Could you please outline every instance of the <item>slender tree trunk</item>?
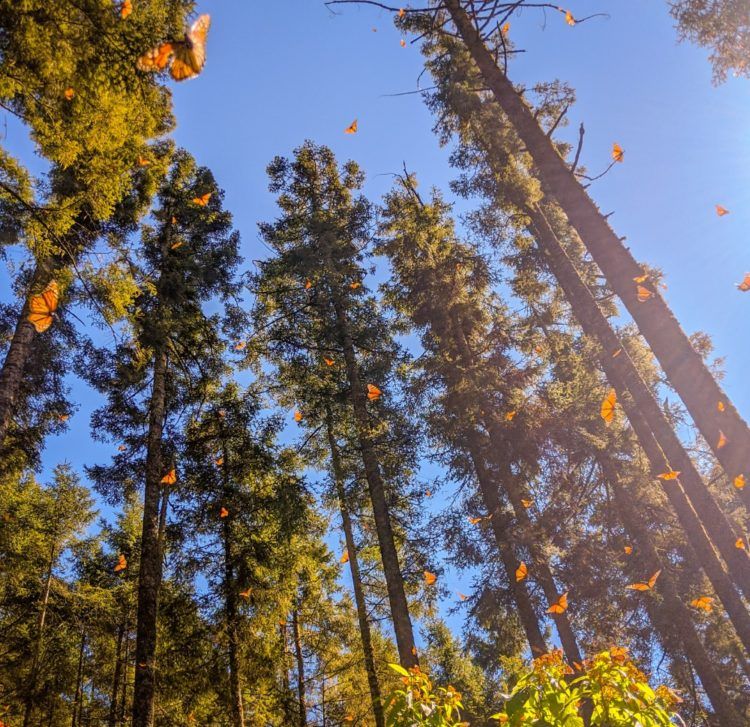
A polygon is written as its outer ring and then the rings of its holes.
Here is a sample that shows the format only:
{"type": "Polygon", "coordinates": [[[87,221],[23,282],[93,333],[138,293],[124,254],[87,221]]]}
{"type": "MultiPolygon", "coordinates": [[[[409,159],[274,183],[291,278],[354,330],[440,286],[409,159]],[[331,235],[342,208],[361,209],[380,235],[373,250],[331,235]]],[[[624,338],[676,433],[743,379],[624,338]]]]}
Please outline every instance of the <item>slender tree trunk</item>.
{"type": "Polygon", "coordinates": [[[123,662],[122,690],[119,714],[119,720],[120,724],[125,724],[127,711],[127,698],[130,655],[130,646],[131,640],[130,636],[129,615],[125,628],[125,652],[123,662]]]}
{"type": "Polygon", "coordinates": [[[118,697],[122,671],[122,648],[125,629],[125,624],[121,623],[118,627],[115,657],[115,664],[108,720],[108,727],[116,727],[117,721],[117,715],[118,697]]]}
{"type": "MultiPolygon", "coordinates": [[[[642,269],[610,227],[509,80],[498,66],[463,7],[461,0],[444,0],[444,4],[468,50],[497,102],[523,142],[535,165],[543,190],[557,202],[582,240],[613,290],[621,299],[657,358],[672,385],[682,399],[696,424],[728,476],[732,478],[740,474],[750,475],[750,430],[691,344],[656,288],[651,286],[652,297],[643,303],[638,301],[635,279],[643,274],[642,269]],[[724,446],[718,446],[722,432],[728,440],[724,446]],[[723,403],[723,411],[719,411],[718,403],[723,403]]],[[[750,487],[740,493],[746,508],[750,509],[750,487]]]]}
{"type": "Polygon", "coordinates": [[[293,638],[297,668],[297,686],[299,727],[306,727],[307,723],[307,711],[306,696],[304,656],[302,648],[298,609],[294,608],[292,612],[292,618],[293,638]]]}
{"type": "MultiPolygon", "coordinates": [[[[590,292],[580,279],[555,237],[551,235],[545,248],[556,254],[546,256],[548,264],[555,267],[557,277],[584,332],[598,340],[601,346],[600,361],[603,371],[620,396],[619,400],[648,459],[654,473],[662,473],[670,470],[670,465],[641,412],[649,407],[648,398],[653,398],[625,349],[615,357],[612,353],[621,349],[620,342],[604,317],[590,292]],[[641,382],[643,389],[635,386],[637,381],[641,382]],[[629,390],[626,380],[634,388],[629,390]],[[630,391],[631,398],[623,394],[630,391]]],[[[710,537],[683,489],[684,478],[681,473],[680,478],[668,481],[658,480],[682,526],[688,540],[726,610],[745,648],[750,652],[750,616],[717,555],[710,537]]],[[[709,521],[708,526],[714,530],[714,524],[709,521]]],[[[689,468],[684,472],[689,475],[689,468]]]]}
{"type": "Polygon", "coordinates": [[[515,573],[520,563],[511,544],[509,536],[509,520],[499,499],[497,486],[486,467],[476,432],[471,432],[469,436],[468,448],[473,463],[483,502],[487,511],[495,541],[506,575],[533,658],[536,658],[547,652],[548,648],[540,627],[539,622],[525,580],[516,581],[515,573]]]}
{"type": "MultiPolygon", "coordinates": [[[[494,448],[495,463],[502,473],[501,485],[505,491],[513,509],[517,522],[526,536],[526,545],[532,557],[533,565],[532,571],[534,579],[540,584],[548,602],[553,603],[560,595],[545,552],[547,541],[546,534],[534,526],[523,503],[530,498],[510,469],[507,443],[500,427],[497,422],[494,410],[482,398],[481,405],[483,419],[494,448]]],[[[582,656],[568,614],[551,614],[553,620],[566,656],[570,664],[582,663],[582,656]]],[[[451,313],[451,334],[464,369],[469,372],[473,370],[474,358],[465,335],[458,313],[454,308],[451,313]]]]}
{"type": "MultiPolygon", "coordinates": [[[[643,572],[650,573],[662,570],[659,580],[660,599],[655,599],[652,621],[666,650],[671,652],[678,644],[693,664],[707,696],[722,727],[740,727],[742,721],[725,691],[701,642],[690,613],[678,593],[675,582],[659,557],[648,530],[633,505],[633,499],[620,482],[615,466],[604,454],[598,460],[604,476],[612,491],[621,521],[635,544],[643,572]]],[[[745,657],[740,657],[743,662],[747,663],[745,657]]]]}
{"type": "Polygon", "coordinates": [[[162,569],[160,535],[160,507],[162,468],[162,434],[165,411],[167,360],[166,350],[162,348],[155,352],[147,443],[146,476],[138,596],[138,605],[136,635],[135,674],[133,701],[133,727],[153,727],[154,711],[158,601],[162,569]]]}
{"type": "Polygon", "coordinates": [[[685,449],[664,415],[652,392],[644,381],[584,282],[540,209],[530,210],[532,223],[531,232],[535,238],[550,270],[560,284],[584,332],[598,342],[600,347],[600,360],[610,382],[618,389],[629,392],[640,416],[646,423],[670,464],[666,468],[652,472],[655,476],[670,469],[680,472],[679,481],[715,545],[729,567],[730,575],[746,596],[750,598],[750,559],[746,551],[735,548],[735,541],[740,535],[715,501],[685,449]]]}
{"type": "Polygon", "coordinates": [[[37,622],[37,631],[33,651],[32,663],[26,692],[24,708],[23,727],[27,727],[30,725],[36,698],[37,684],[43,638],[46,621],[46,616],[50,594],[57,546],[55,542],[51,548],[41,605],[37,622]]]}
{"type": "Polygon", "coordinates": [[[366,672],[376,727],[384,727],[385,723],[379,683],[376,671],[366,602],[360,574],[358,559],[351,518],[349,513],[344,485],[344,480],[338,447],[333,430],[332,416],[329,408],[327,412],[327,433],[331,456],[332,468],[340,511],[351,573],[366,672]]]}
{"type": "Polygon", "coordinates": [[[71,727],[77,727],[79,713],[81,709],[84,659],[86,642],[86,632],[82,631],[76,677],[76,684],[73,703],[72,717],[71,722],[71,727]]]}
{"type": "Polygon", "coordinates": [[[369,418],[365,395],[346,314],[338,297],[334,294],[333,301],[346,364],[348,381],[350,388],[349,397],[353,408],[357,431],[374,518],[400,661],[405,667],[418,666],[418,661],[412,626],[386,496],[385,486],[370,434],[369,418]]]}
{"type": "MultiPolygon", "coordinates": [[[[223,583],[228,642],[229,690],[230,714],[234,727],[244,727],[244,712],[240,672],[239,649],[237,587],[234,575],[234,562],[232,550],[232,519],[235,513],[231,513],[222,520],[222,534],[224,553],[224,585],[223,583]]],[[[230,464],[226,447],[222,442],[222,475],[224,506],[227,507],[230,500],[230,487],[229,478],[230,464]]]]}

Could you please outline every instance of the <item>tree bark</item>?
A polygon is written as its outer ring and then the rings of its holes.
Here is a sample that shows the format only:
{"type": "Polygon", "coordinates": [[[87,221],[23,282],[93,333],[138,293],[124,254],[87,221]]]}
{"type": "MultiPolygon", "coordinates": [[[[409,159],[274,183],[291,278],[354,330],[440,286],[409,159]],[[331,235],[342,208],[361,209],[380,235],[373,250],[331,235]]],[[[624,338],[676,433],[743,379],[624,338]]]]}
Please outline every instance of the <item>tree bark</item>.
{"type": "Polygon", "coordinates": [[[629,393],[636,405],[640,416],[646,423],[668,461],[668,467],[652,472],[655,476],[671,469],[681,472],[679,481],[715,545],[726,562],[733,580],[746,596],[750,599],[750,558],[746,551],[735,548],[735,540],[741,535],[719,507],[665,416],[649,387],[644,381],[587,287],[540,209],[536,208],[529,211],[532,224],[530,231],[535,238],[549,268],[560,284],[584,332],[598,342],[601,349],[600,359],[610,382],[618,388],[629,393]],[[616,356],[611,355],[617,351],[622,351],[616,356]]]}
{"type": "Polygon", "coordinates": [[[125,652],[123,661],[122,690],[119,714],[119,720],[120,724],[125,724],[126,720],[127,706],[128,678],[130,655],[130,646],[131,642],[130,633],[130,617],[129,615],[125,627],[125,652]]]}
{"type": "Polygon", "coordinates": [[[648,531],[633,505],[633,500],[621,483],[614,464],[603,454],[598,459],[601,470],[611,489],[623,526],[635,544],[644,573],[662,571],[658,582],[661,599],[654,599],[652,621],[666,650],[671,652],[678,643],[693,665],[720,724],[727,727],[740,727],[743,722],[725,691],[701,642],[690,613],[678,593],[675,582],[659,556],[648,531]]]}
{"type": "Polygon", "coordinates": [[[516,570],[520,563],[510,542],[508,529],[509,523],[498,495],[498,487],[486,467],[480,446],[477,441],[477,433],[473,432],[469,434],[468,450],[473,463],[483,502],[487,511],[495,541],[506,575],[533,658],[536,658],[547,652],[548,648],[540,627],[538,619],[527,588],[526,580],[517,581],[515,575],[516,570]]]}
{"type": "Polygon", "coordinates": [[[57,544],[53,543],[50,554],[44,589],[37,622],[37,631],[34,646],[32,662],[24,703],[23,727],[29,727],[33,713],[36,697],[38,674],[41,655],[41,650],[46,621],[46,616],[49,600],[56,556],[57,544]]]}
{"type": "MultiPolygon", "coordinates": [[[[584,332],[601,343],[600,361],[603,371],[620,396],[619,400],[648,459],[654,473],[661,473],[670,470],[669,463],[641,412],[649,405],[642,397],[643,392],[639,390],[632,398],[624,395],[628,390],[624,382],[642,380],[624,348],[619,355],[613,357],[612,353],[622,348],[619,340],[604,317],[589,290],[583,283],[553,234],[546,242],[545,248],[555,253],[545,258],[555,273],[584,332]]],[[[705,529],[683,489],[682,478],[668,481],[658,480],[670,503],[700,563],[724,606],[745,648],[750,652],[750,616],[726,572],[705,529]]]]}
{"type": "MultiPolygon", "coordinates": [[[[239,649],[237,587],[234,575],[234,562],[232,550],[232,522],[233,512],[222,520],[222,534],[224,554],[224,584],[223,584],[228,642],[229,692],[230,714],[234,727],[244,727],[244,712],[240,672],[239,649]]],[[[222,475],[224,507],[228,505],[231,496],[229,478],[230,466],[228,453],[224,442],[222,442],[222,456],[223,460],[221,469],[222,475]]]]}
{"type": "Polygon", "coordinates": [[[366,602],[360,574],[357,551],[353,533],[352,521],[349,513],[338,446],[334,435],[332,417],[328,408],[326,423],[333,475],[336,489],[349,561],[365,666],[376,727],[385,727],[385,721],[380,689],[376,669],[366,602]]]}
{"type": "Polygon", "coordinates": [[[108,727],[116,727],[117,723],[117,717],[118,697],[122,672],[122,647],[125,630],[125,623],[120,623],[118,627],[115,657],[115,664],[112,689],[110,700],[110,705],[108,719],[108,727]]]}
{"type": "MultiPolygon", "coordinates": [[[[444,4],[468,50],[497,102],[516,131],[534,162],[542,187],[546,194],[557,202],[589,251],[613,290],[621,299],[660,363],[670,382],[682,400],[727,475],[732,479],[740,474],[750,475],[750,430],[692,345],[655,286],[649,287],[653,297],[639,303],[634,278],[641,276],[644,271],[613,231],[543,130],[485,45],[459,0],[444,0],[444,4]],[[722,432],[728,440],[724,446],[718,446],[722,432]],[[723,403],[724,410],[719,412],[718,403],[723,403]]],[[[750,487],[739,492],[745,507],[750,511],[750,487]]]]}
{"type": "Polygon", "coordinates": [[[162,469],[162,435],[165,410],[167,363],[167,354],[165,348],[160,348],[155,353],[147,442],[146,475],[138,595],[135,660],[135,677],[133,699],[133,727],[152,727],[154,718],[154,705],[156,668],[155,659],[157,632],[158,601],[162,569],[160,534],[160,505],[162,469]]]}
{"type": "Polygon", "coordinates": [[[71,723],[71,727],[77,727],[79,713],[81,709],[84,659],[86,642],[86,632],[82,631],[76,677],[76,684],[73,703],[73,707],[71,723]]]}
{"type": "Polygon", "coordinates": [[[306,698],[305,675],[304,656],[302,648],[298,609],[294,607],[292,614],[293,639],[295,650],[295,654],[297,665],[297,687],[299,727],[306,727],[307,723],[307,709],[306,698]]]}
{"type": "Polygon", "coordinates": [[[346,364],[348,382],[350,387],[349,398],[353,408],[359,442],[374,518],[400,661],[406,668],[418,665],[418,660],[406,596],[386,498],[385,487],[370,434],[366,400],[346,314],[338,297],[334,293],[333,300],[339,333],[346,364]]]}

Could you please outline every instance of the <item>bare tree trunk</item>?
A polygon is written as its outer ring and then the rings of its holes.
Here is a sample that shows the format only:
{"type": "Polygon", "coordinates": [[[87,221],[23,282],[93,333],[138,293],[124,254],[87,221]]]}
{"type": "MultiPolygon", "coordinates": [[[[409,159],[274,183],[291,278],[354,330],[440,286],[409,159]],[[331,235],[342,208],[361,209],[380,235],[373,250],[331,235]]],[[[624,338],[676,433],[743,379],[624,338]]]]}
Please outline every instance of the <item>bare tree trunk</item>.
{"type": "Polygon", "coordinates": [[[130,629],[129,620],[130,616],[128,614],[128,620],[125,626],[125,652],[123,662],[122,690],[119,714],[119,720],[120,724],[125,724],[127,711],[127,702],[128,682],[130,655],[130,629]]]}
{"type": "MultiPolygon", "coordinates": [[[[550,234],[545,239],[545,249],[550,251],[546,258],[550,267],[554,266],[556,275],[584,332],[599,341],[601,348],[599,357],[603,371],[620,396],[619,400],[648,459],[654,473],[662,473],[670,470],[670,465],[647,423],[642,412],[649,407],[647,399],[652,397],[625,349],[617,357],[611,354],[621,349],[620,342],[604,317],[589,290],[583,283],[554,235],[550,234]],[[641,381],[642,387],[635,386],[637,381],[641,381]],[[623,395],[629,391],[632,397],[623,395]],[[633,387],[628,389],[626,381],[633,387]]],[[[726,610],[745,648],[750,652],[750,616],[726,572],[702,523],[683,489],[684,478],[681,473],[680,478],[668,481],[658,480],[680,522],[688,540],[726,610]]],[[[705,487],[699,477],[699,484],[705,487]]],[[[713,529],[713,523],[708,524],[713,529]]]]}
{"type": "MultiPolygon", "coordinates": [[[[444,4],[468,50],[497,102],[523,142],[535,164],[543,191],[557,202],[584,243],[615,293],[620,297],[659,361],[670,382],[682,399],[696,424],[729,478],[750,473],[750,430],[690,342],[656,288],[651,286],[652,297],[643,303],[638,301],[635,279],[643,274],[641,267],[613,231],[558,152],[483,42],[460,0],[444,0],[444,4]],[[722,432],[728,440],[724,446],[718,446],[722,432]],[[719,411],[718,403],[723,403],[723,411],[719,411]]],[[[739,493],[746,507],[750,510],[750,488],[746,488],[739,493]]]]}
{"type": "Polygon", "coordinates": [[[384,727],[385,721],[379,683],[375,666],[371,635],[366,602],[360,574],[358,559],[351,518],[349,513],[339,452],[333,430],[332,415],[328,408],[326,425],[334,480],[337,494],[351,573],[366,672],[376,727],[384,727]]]}
{"type": "Polygon", "coordinates": [[[77,669],[76,680],[71,723],[71,727],[77,727],[78,721],[78,717],[81,707],[82,696],[83,676],[84,659],[86,642],[86,633],[84,629],[81,636],[77,669]]]}
{"type": "Polygon", "coordinates": [[[400,661],[406,667],[418,665],[418,660],[410,616],[386,498],[385,486],[379,466],[371,436],[365,395],[346,314],[337,295],[333,294],[333,300],[342,347],[344,354],[350,391],[349,396],[353,408],[357,431],[374,518],[400,661]]]}
{"type": "MultiPolygon", "coordinates": [[[[234,565],[232,549],[232,513],[222,520],[222,534],[224,553],[224,584],[223,584],[228,642],[229,689],[230,714],[234,727],[244,727],[244,712],[240,674],[238,620],[237,586],[234,575],[234,565]]],[[[222,441],[222,477],[224,501],[228,504],[230,496],[230,486],[229,479],[230,465],[228,453],[222,441]]]]}
{"type": "Polygon", "coordinates": [[[125,629],[125,624],[121,623],[118,627],[115,657],[115,664],[112,689],[110,700],[110,706],[108,720],[108,727],[116,727],[117,721],[117,703],[122,671],[122,648],[125,629]]]}
{"type": "MultiPolygon", "coordinates": [[[[660,599],[655,600],[654,613],[651,619],[666,650],[672,651],[678,644],[693,664],[714,711],[722,726],[731,727],[740,727],[742,720],[725,691],[701,642],[690,614],[678,592],[673,578],[660,559],[647,528],[633,506],[633,499],[621,484],[614,465],[604,454],[597,458],[605,478],[611,489],[624,527],[634,541],[644,572],[650,573],[662,570],[659,580],[660,599]]],[[[747,663],[745,657],[739,656],[742,662],[747,663]]]]}
{"type": "Polygon", "coordinates": [[[136,634],[135,675],[133,702],[133,727],[153,727],[156,667],[155,660],[157,632],[158,601],[162,569],[160,533],[160,508],[162,468],[162,434],[165,411],[167,360],[166,352],[163,348],[156,351],[154,357],[154,369],[150,408],[147,444],[146,475],[138,596],[138,605],[136,634]]]}
{"type": "Polygon", "coordinates": [[[53,543],[50,554],[44,589],[37,622],[37,631],[35,639],[32,663],[24,701],[24,708],[23,727],[28,727],[30,724],[36,699],[37,684],[41,653],[46,621],[46,616],[50,595],[57,544],[53,543]]]}
{"type": "Polygon", "coordinates": [[[307,711],[306,696],[305,675],[304,656],[302,648],[298,609],[294,608],[292,612],[293,639],[297,666],[297,687],[299,727],[306,727],[307,723],[307,711]]]}
{"type": "Polygon", "coordinates": [[[515,574],[520,562],[515,553],[510,540],[509,525],[509,518],[505,513],[498,495],[498,488],[485,464],[480,445],[477,441],[477,433],[469,433],[468,449],[473,463],[483,502],[487,511],[495,541],[505,572],[533,658],[536,658],[547,652],[548,648],[540,627],[539,622],[525,580],[517,581],[515,574]]]}
{"type": "Polygon", "coordinates": [[[717,504],[676,434],[664,415],[652,392],[644,381],[590,292],[540,209],[530,211],[532,223],[531,233],[535,238],[550,270],[557,279],[566,295],[573,311],[584,331],[599,343],[602,365],[609,380],[617,388],[630,393],[639,413],[661,448],[669,464],[665,469],[654,471],[654,476],[673,468],[680,472],[679,481],[715,545],[728,565],[731,577],[746,596],[750,598],[750,558],[746,552],[735,547],[736,538],[740,535],[717,504]],[[611,355],[619,350],[618,356],[611,355]]]}

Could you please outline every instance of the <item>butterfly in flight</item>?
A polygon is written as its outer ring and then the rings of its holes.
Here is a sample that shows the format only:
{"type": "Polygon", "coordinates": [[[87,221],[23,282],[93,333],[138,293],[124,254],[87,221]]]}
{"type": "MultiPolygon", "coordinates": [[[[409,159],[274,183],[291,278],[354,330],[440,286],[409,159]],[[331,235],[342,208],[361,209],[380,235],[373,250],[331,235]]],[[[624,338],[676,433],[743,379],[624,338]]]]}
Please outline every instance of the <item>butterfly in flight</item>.
{"type": "Polygon", "coordinates": [[[174,468],[172,468],[161,478],[160,482],[161,484],[172,485],[177,481],[176,472],[174,468]]]}
{"type": "Polygon", "coordinates": [[[557,601],[550,605],[546,612],[551,614],[558,615],[562,614],[567,610],[568,606],[568,592],[564,592],[557,600],[557,601]]]}
{"type": "Polygon", "coordinates": [[[33,326],[38,334],[47,330],[52,325],[54,314],[58,308],[59,298],[59,289],[56,281],[52,279],[41,294],[32,296],[29,303],[29,311],[28,320],[33,326]]]}
{"type": "Polygon", "coordinates": [[[613,422],[617,398],[616,391],[611,388],[601,405],[600,414],[606,425],[608,426],[613,422]]]}
{"type": "Polygon", "coordinates": [[[528,571],[526,564],[523,562],[521,562],[515,572],[515,579],[517,583],[523,580],[527,577],[528,571]]]}
{"type": "Polygon", "coordinates": [[[349,562],[349,553],[348,549],[345,549],[339,561],[342,564],[349,562]]]}
{"type": "Polygon", "coordinates": [[[750,291],[750,273],[746,273],[742,281],[738,285],[737,283],[737,288],[742,292],[746,292],[750,291]]]}
{"type": "Polygon", "coordinates": [[[120,554],[118,557],[118,561],[114,568],[114,572],[119,572],[125,570],[127,567],[127,560],[124,554],[120,554]]]}
{"type": "Polygon", "coordinates": [[[691,601],[690,604],[694,608],[702,610],[708,613],[712,612],[713,606],[714,598],[707,596],[702,596],[691,601]]]}
{"type": "Polygon", "coordinates": [[[658,569],[646,582],[638,582],[627,586],[627,589],[638,591],[649,591],[653,589],[661,573],[661,569],[658,569]]]}
{"type": "Polygon", "coordinates": [[[142,71],[161,71],[170,66],[170,74],[175,81],[182,81],[196,77],[204,67],[206,59],[206,41],[211,19],[208,13],[200,16],[185,33],[181,40],[163,43],[153,48],[138,58],[137,63],[137,68],[142,71]]]}
{"type": "Polygon", "coordinates": [[[424,579],[425,583],[429,586],[434,585],[438,577],[433,573],[429,571],[425,570],[424,573],[424,579]]]}
{"type": "Polygon", "coordinates": [[[367,384],[367,395],[369,400],[373,401],[379,399],[382,393],[380,389],[376,386],[372,384],[367,384]]]}
{"type": "Polygon", "coordinates": [[[345,134],[353,134],[357,133],[358,129],[358,122],[356,118],[344,131],[345,134]]]}
{"type": "Polygon", "coordinates": [[[206,207],[213,193],[210,192],[194,198],[192,200],[193,203],[199,206],[206,207]]]}

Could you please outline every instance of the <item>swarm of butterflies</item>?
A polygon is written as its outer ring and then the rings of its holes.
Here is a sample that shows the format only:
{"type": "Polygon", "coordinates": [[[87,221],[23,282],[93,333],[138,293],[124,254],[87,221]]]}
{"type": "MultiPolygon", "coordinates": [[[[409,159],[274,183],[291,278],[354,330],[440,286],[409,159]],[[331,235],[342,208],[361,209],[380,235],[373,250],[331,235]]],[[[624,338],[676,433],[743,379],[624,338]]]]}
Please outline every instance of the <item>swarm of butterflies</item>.
{"type": "MultiPolygon", "coordinates": [[[[188,80],[200,74],[206,63],[206,42],[211,20],[209,14],[201,14],[185,32],[182,38],[161,43],[139,57],[136,63],[138,69],[145,72],[161,72],[168,68],[170,76],[176,81],[188,80]]],[[[27,319],[37,333],[43,333],[50,328],[59,304],[59,285],[53,278],[41,293],[30,296],[27,319]]],[[[600,415],[608,427],[613,420],[617,403],[616,391],[611,389],[602,403],[600,415]]],[[[638,302],[645,302],[655,296],[654,292],[644,285],[649,283],[648,274],[634,278],[638,302]]],[[[643,592],[652,591],[662,571],[658,570],[646,580],[628,585],[626,589],[643,592]]],[[[549,606],[546,612],[554,616],[564,613],[568,607],[568,592],[564,592],[549,606]]],[[[692,607],[709,612],[713,610],[714,598],[702,595],[689,603],[692,607]]],[[[623,163],[625,152],[619,143],[614,143],[611,154],[613,163],[623,163]]],[[[133,13],[132,0],[123,0],[120,6],[120,14],[123,21],[133,13]]],[[[367,384],[367,399],[375,402],[383,394],[375,384],[367,384]]],[[[516,582],[523,581],[528,575],[528,567],[521,561],[515,573],[516,582]]],[[[178,480],[173,467],[161,479],[161,484],[172,485],[178,480]]],[[[129,567],[125,555],[120,553],[114,572],[123,572],[129,567]]],[[[750,292],[750,273],[746,273],[743,279],[737,286],[741,292],[750,292]]],[[[424,570],[424,583],[432,587],[437,581],[437,574],[424,570]]],[[[208,193],[192,200],[197,205],[206,207],[212,194],[208,193]]],[[[656,476],[664,480],[676,479],[680,473],[671,470],[656,476]]],[[[577,22],[570,12],[558,7],[563,14],[568,25],[574,26],[577,22]]],[[[358,122],[356,118],[343,132],[352,135],[358,133],[358,122]]],[[[729,210],[718,203],[715,208],[718,217],[729,215],[729,210]]],[[[63,94],[70,102],[76,94],[73,88],[67,88],[63,94]]],[[[469,522],[475,526],[491,516],[469,518],[469,522]]],[[[734,482],[740,490],[746,484],[741,474],[734,482]]],[[[345,550],[339,561],[343,564],[349,562],[349,551],[345,550]]],[[[300,411],[295,411],[294,420],[299,423],[305,418],[300,411]]],[[[218,517],[225,518],[231,513],[222,506],[218,517]]],[[[633,547],[626,544],[624,551],[627,556],[633,553],[633,547]]],[[[248,588],[239,594],[248,599],[252,589],[248,588]]],[[[746,547],[743,539],[738,539],[736,547],[742,549],[746,547]]],[[[148,165],[148,160],[138,157],[139,166],[148,165]]],[[[243,341],[234,346],[237,351],[246,347],[243,341]]],[[[326,365],[333,366],[335,361],[325,358],[326,365]]],[[[304,289],[310,289],[313,284],[308,279],[304,289]]],[[[506,415],[506,420],[511,421],[516,412],[506,415]]],[[[214,462],[220,467],[223,463],[223,457],[214,462]]],[[[524,500],[524,507],[530,507],[533,502],[524,500]]],[[[507,23],[502,30],[505,35],[510,27],[507,23]]],[[[398,14],[401,18],[407,10],[400,9],[398,14]]],[[[463,601],[469,597],[459,593],[459,598],[463,601]]],[[[355,282],[350,287],[357,288],[362,284],[355,282]]],[[[612,356],[617,356],[623,349],[618,349],[612,356]]],[[[406,46],[403,39],[400,46],[406,46]]]]}

